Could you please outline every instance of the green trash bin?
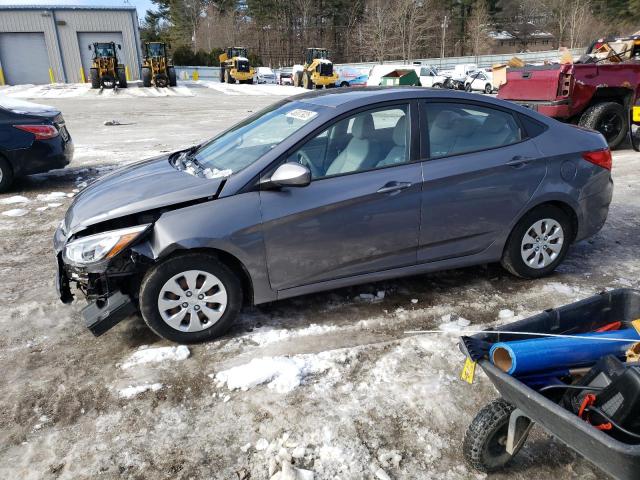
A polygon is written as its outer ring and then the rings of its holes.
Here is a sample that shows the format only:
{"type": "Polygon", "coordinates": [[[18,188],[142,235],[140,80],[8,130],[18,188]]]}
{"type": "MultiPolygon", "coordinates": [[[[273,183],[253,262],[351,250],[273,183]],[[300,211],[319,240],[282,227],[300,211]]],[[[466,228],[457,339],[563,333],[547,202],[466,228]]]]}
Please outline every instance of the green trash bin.
{"type": "Polygon", "coordinates": [[[380,83],[381,86],[421,86],[420,81],[418,76],[414,69],[397,69],[383,76],[380,83]]]}

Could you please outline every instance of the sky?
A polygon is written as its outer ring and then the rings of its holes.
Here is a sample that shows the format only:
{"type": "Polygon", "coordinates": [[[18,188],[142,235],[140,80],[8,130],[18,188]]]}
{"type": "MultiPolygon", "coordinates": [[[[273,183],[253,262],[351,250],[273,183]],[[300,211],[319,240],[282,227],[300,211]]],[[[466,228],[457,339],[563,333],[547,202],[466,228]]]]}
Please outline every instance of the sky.
{"type": "Polygon", "coordinates": [[[114,6],[129,5],[134,6],[137,8],[139,20],[143,20],[148,9],[154,9],[154,6],[151,0],[0,0],[0,4],[17,5],[71,5],[94,6],[114,6]]]}

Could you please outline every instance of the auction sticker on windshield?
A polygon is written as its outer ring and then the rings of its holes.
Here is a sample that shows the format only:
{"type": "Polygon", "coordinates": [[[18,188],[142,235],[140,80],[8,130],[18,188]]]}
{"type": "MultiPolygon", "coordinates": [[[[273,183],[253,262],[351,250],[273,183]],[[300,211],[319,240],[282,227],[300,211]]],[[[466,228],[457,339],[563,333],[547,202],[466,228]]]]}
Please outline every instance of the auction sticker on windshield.
{"type": "Polygon", "coordinates": [[[310,120],[317,115],[317,112],[301,109],[294,109],[286,113],[286,117],[292,118],[304,121],[310,120]]]}

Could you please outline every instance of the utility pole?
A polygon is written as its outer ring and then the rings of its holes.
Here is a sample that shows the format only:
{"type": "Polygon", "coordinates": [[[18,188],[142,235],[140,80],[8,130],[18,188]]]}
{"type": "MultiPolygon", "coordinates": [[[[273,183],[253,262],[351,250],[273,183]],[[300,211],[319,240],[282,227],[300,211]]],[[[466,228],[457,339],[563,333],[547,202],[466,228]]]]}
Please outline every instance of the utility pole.
{"type": "Polygon", "coordinates": [[[446,14],[444,17],[441,25],[442,29],[442,33],[441,52],[440,67],[442,67],[442,62],[445,55],[445,47],[446,31],[448,24],[448,17],[446,14]]]}

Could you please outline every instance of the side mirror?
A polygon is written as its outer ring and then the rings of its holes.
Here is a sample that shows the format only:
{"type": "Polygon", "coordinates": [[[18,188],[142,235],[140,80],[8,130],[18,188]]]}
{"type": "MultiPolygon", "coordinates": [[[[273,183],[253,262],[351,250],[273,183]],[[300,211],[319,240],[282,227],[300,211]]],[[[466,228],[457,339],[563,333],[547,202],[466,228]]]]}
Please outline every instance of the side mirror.
{"type": "Polygon", "coordinates": [[[308,186],[311,182],[311,172],[307,167],[296,163],[284,163],[277,168],[268,180],[264,181],[264,186],[283,187],[303,187],[308,186]]]}

